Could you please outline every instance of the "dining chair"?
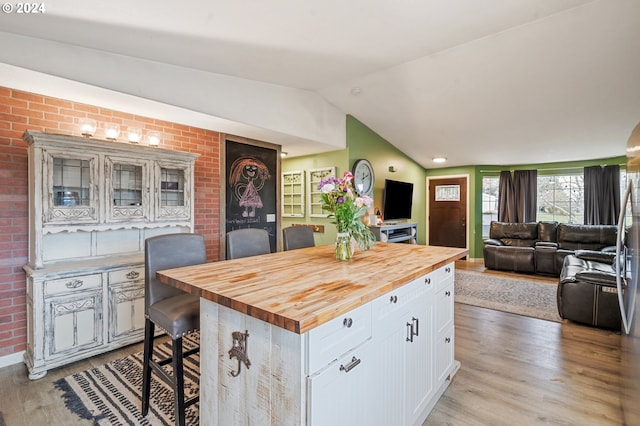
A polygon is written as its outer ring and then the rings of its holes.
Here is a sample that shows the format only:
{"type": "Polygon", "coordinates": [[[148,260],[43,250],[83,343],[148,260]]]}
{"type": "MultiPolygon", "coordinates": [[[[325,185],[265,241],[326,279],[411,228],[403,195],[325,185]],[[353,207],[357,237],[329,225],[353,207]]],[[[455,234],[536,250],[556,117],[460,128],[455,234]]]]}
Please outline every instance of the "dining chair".
{"type": "Polygon", "coordinates": [[[270,253],[271,251],[268,232],[264,229],[252,228],[245,228],[232,231],[226,233],[227,259],[234,259],[270,253]]]}
{"type": "Polygon", "coordinates": [[[284,251],[315,246],[313,231],[311,227],[307,226],[292,226],[283,228],[283,247],[284,251]]]}
{"type": "Polygon", "coordinates": [[[203,235],[180,233],[150,237],[145,240],[145,328],[143,366],[142,405],[142,415],[147,416],[149,408],[152,372],[171,387],[174,393],[175,424],[181,426],[185,424],[185,408],[199,401],[199,394],[185,402],[183,363],[185,358],[199,352],[199,346],[183,352],[183,336],[200,329],[199,297],[162,283],[156,277],[156,271],[161,270],[206,263],[206,253],[203,235]],[[153,352],[156,326],[172,338],[172,353],[170,357],[154,359],[153,352]],[[173,373],[169,374],[162,366],[171,365],[173,373]]]}

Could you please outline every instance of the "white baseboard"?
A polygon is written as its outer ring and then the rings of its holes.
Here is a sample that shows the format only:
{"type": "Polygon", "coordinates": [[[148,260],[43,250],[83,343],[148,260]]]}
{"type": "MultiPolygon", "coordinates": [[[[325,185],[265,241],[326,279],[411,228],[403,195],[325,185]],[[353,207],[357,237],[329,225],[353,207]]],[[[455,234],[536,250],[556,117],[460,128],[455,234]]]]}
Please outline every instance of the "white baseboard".
{"type": "Polygon", "coordinates": [[[0,357],[0,368],[6,367],[12,365],[18,364],[23,362],[23,358],[25,351],[20,352],[0,357]]]}

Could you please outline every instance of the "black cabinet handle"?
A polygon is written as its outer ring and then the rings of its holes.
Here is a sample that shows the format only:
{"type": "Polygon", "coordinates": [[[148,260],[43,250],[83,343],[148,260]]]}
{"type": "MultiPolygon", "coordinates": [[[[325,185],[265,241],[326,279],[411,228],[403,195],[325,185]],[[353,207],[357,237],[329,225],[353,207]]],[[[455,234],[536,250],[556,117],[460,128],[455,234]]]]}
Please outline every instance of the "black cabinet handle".
{"type": "Polygon", "coordinates": [[[353,322],[352,318],[344,318],[343,322],[343,326],[347,328],[350,328],[352,326],[353,322]]]}
{"type": "Polygon", "coordinates": [[[446,296],[450,296],[451,294],[451,292],[450,291],[446,291],[445,294],[446,296]]]}
{"type": "Polygon", "coordinates": [[[390,302],[395,304],[396,302],[397,304],[397,296],[393,295],[390,298],[390,302]]]}
{"type": "Polygon", "coordinates": [[[414,334],[413,329],[413,324],[408,322],[406,323],[407,329],[407,336],[406,341],[409,342],[413,342],[413,338],[414,334]]]}

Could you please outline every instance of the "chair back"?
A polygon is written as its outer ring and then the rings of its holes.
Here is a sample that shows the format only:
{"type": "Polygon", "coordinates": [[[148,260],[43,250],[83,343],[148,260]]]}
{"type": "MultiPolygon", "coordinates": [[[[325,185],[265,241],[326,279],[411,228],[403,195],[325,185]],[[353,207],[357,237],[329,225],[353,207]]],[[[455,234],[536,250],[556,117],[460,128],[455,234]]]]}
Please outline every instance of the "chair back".
{"type": "Polygon", "coordinates": [[[283,247],[284,251],[315,246],[315,243],[312,229],[308,226],[291,226],[283,229],[283,247]]]}
{"type": "Polygon", "coordinates": [[[228,232],[226,236],[227,255],[227,259],[234,259],[270,253],[271,251],[268,232],[264,229],[252,228],[244,228],[228,232]]]}
{"type": "Polygon", "coordinates": [[[161,270],[206,263],[206,252],[203,235],[189,233],[159,235],[145,239],[145,313],[148,314],[148,307],[153,304],[163,299],[184,293],[182,290],[162,283],[156,278],[156,272],[161,270]]]}

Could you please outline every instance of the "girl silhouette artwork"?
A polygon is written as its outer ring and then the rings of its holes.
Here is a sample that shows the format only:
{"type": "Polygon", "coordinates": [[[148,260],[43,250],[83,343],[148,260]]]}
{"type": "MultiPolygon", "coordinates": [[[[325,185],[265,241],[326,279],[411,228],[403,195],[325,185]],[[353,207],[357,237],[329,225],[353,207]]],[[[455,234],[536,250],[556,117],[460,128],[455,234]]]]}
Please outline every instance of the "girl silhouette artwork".
{"type": "Polygon", "coordinates": [[[240,157],[234,161],[230,169],[229,184],[233,189],[235,195],[239,202],[239,206],[243,207],[242,217],[255,217],[256,213],[256,208],[262,208],[263,204],[259,192],[263,187],[266,181],[271,178],[269,171],[265,164],[261,161],[253,157],[240,157]]]}

